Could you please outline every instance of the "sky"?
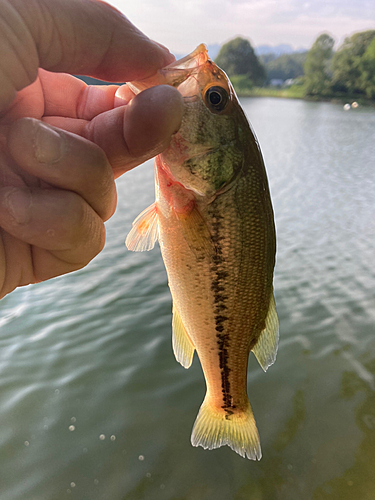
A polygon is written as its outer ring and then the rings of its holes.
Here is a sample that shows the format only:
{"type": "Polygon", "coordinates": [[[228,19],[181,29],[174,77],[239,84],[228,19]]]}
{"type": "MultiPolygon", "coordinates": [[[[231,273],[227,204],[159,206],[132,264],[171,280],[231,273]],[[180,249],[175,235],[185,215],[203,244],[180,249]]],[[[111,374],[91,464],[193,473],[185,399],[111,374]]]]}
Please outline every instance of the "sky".
{"type": "Polygon", "coordinates": [[[124,14],[149,37],[167,46],[173,53],[186,54],[190,52],[201,43],[212,44],[217,43],[222,44],[238,35],[248,38],[254,47],[265,44],[274,46],[283,43],[289,44],[295,49],[310,48],[318,35],[324,32],[330,34],[338,45],[348,36],[355,32],[375,28],[375,0],[223,0],[107,0],[124,14]]]}

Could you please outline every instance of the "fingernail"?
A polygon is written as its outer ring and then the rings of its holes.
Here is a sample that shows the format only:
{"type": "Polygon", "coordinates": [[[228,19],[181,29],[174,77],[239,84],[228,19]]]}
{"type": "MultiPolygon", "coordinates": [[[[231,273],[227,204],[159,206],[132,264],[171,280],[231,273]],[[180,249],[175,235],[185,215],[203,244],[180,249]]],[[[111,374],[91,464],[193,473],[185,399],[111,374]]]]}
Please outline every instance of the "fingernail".
{"type": "Polygon", "coordinates": [[[49,164],[57,162],[61,158],[62,154],[62,138],[59,133],[54,130],[47,125],[41,123],[37,123],[37,129],[35,133],[35,156],[38,162],[49,164]]]}
{"type": "Polygon", "coordinates": [[[121,86],[120,86],[115,93],[114,106],[115,107],[126,105],[134,98],[134,94],[129,88],[126,84],[121,86]]]}
{"type": "Polygon", "coordinates": [[[30,219],[30,214],[31,196],[29,192],[14,188],[13,190],[9,191],[4,200],[5,207],[10,215],[16,224],[24,225],[28,223],[30,219]]]}

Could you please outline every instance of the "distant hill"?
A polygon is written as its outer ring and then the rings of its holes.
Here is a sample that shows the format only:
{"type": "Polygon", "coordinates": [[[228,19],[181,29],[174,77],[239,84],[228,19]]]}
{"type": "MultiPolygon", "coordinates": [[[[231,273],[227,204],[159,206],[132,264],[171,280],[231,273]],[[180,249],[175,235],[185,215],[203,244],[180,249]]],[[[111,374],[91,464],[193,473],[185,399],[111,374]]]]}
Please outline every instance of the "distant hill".
{"type": "Polygon", "coordinates": [[[268,54],[275,54],[273,55],[279,56],[285,54],[289,54],[297,52],[303,52],[307,50],[303,48],[296,49],[295,51],[291,45],[287,44],[280,44],[276,46],[266,45],[261,45],[259,46],[254,49],[257,56],[268,54]]]}

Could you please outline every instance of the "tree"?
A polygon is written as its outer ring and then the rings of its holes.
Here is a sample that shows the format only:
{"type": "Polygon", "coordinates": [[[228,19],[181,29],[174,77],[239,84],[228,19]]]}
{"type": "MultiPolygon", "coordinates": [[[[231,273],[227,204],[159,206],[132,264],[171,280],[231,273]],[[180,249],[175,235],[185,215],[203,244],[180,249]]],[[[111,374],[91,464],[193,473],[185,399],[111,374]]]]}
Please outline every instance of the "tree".
{"type": "Polygon", "coordinates": [[[371,70],[374,62],[372,54],[373,49],[370,47],[375,37],[375,30],[367,30],[369,31],[359,32],[346,39],[334,56],[332,61],[333,79],[333,88],[337,90],[341,90],[353,93],[362,93],[366,94],[367,83],[367,78],[370,78],[371,70]],[[368,76],[362,74],[365,71],[368,76]]]}
{"type": "Polygon", "coordinates": [[[215,61],[229,76],[240,75],[245,75],[256,85],[262,85],[266,78],[264,67],[260,63],[249,41],[241,37],[237,37],[223,45],[215,61]]]}
{"type": "Polygon", "coordinates": [[[371,42],[368,46],[366,50],[361,59],[360,68],[361,69],[360,86],[361,90],[365,92],[365,93],[368,98],[375,99],[375,36],[371,42]]]}
{"type": "Polygon", "coordinates": [[[326,95],[330,92],[331,78],[331,71],[330,66],[333,54],[334,40],[327,34],[321,34],[316,40],[307,54],[304,67],[306,86],[306,91],[307,95],[326,95]]]}
{"type": "Polygon", "coordinates": [[[280,79],[284,80],[289,79],[293,79],[303,75],[304,73],[304,63],[306,59],[306,52],[300,53],[284,54],[266,63],[265,66],[266,71],[268,80],[275,79],[280,79]]]}

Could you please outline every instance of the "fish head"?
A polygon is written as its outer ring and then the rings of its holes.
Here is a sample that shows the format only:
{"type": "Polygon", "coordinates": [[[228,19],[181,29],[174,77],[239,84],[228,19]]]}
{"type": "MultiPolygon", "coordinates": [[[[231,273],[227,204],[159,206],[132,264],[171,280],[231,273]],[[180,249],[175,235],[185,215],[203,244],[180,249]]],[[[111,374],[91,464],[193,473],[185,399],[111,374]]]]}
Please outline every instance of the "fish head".
{"type": "Polygon", "coordinates": [[[184,112],[181,126],[178,132],[173,136],[169,147],[161,155],[161,162],[176,181],[180,182],[184,187],[193,191],[198,195],[212,197],[230,185],[242,167],[244,156],[243,142],[247,121],[240,106],[234,90],[226,74],[214,62],[209,59],[206,47],[202,44],[191,54],[162,70],[167,82],[171,81],[184,98],[184,112]]]}
{"type": "Polygon", "coordinates": [[[192,53],[162,69],[158,73],[150,82],[140,82],[130,84],[132,90],[137,93],[149,85],[162,84],[171,85],[178,89],[184,100],[184,112],[180,129],[172,138],[170,145],[160,156],[161,164],[171,178],[201,196],[212,196],[229,186],[243,166],[246,143],[249,126],[230,81],[226,74],[209,58],[206,46],[202,43],[192,53]]]}

